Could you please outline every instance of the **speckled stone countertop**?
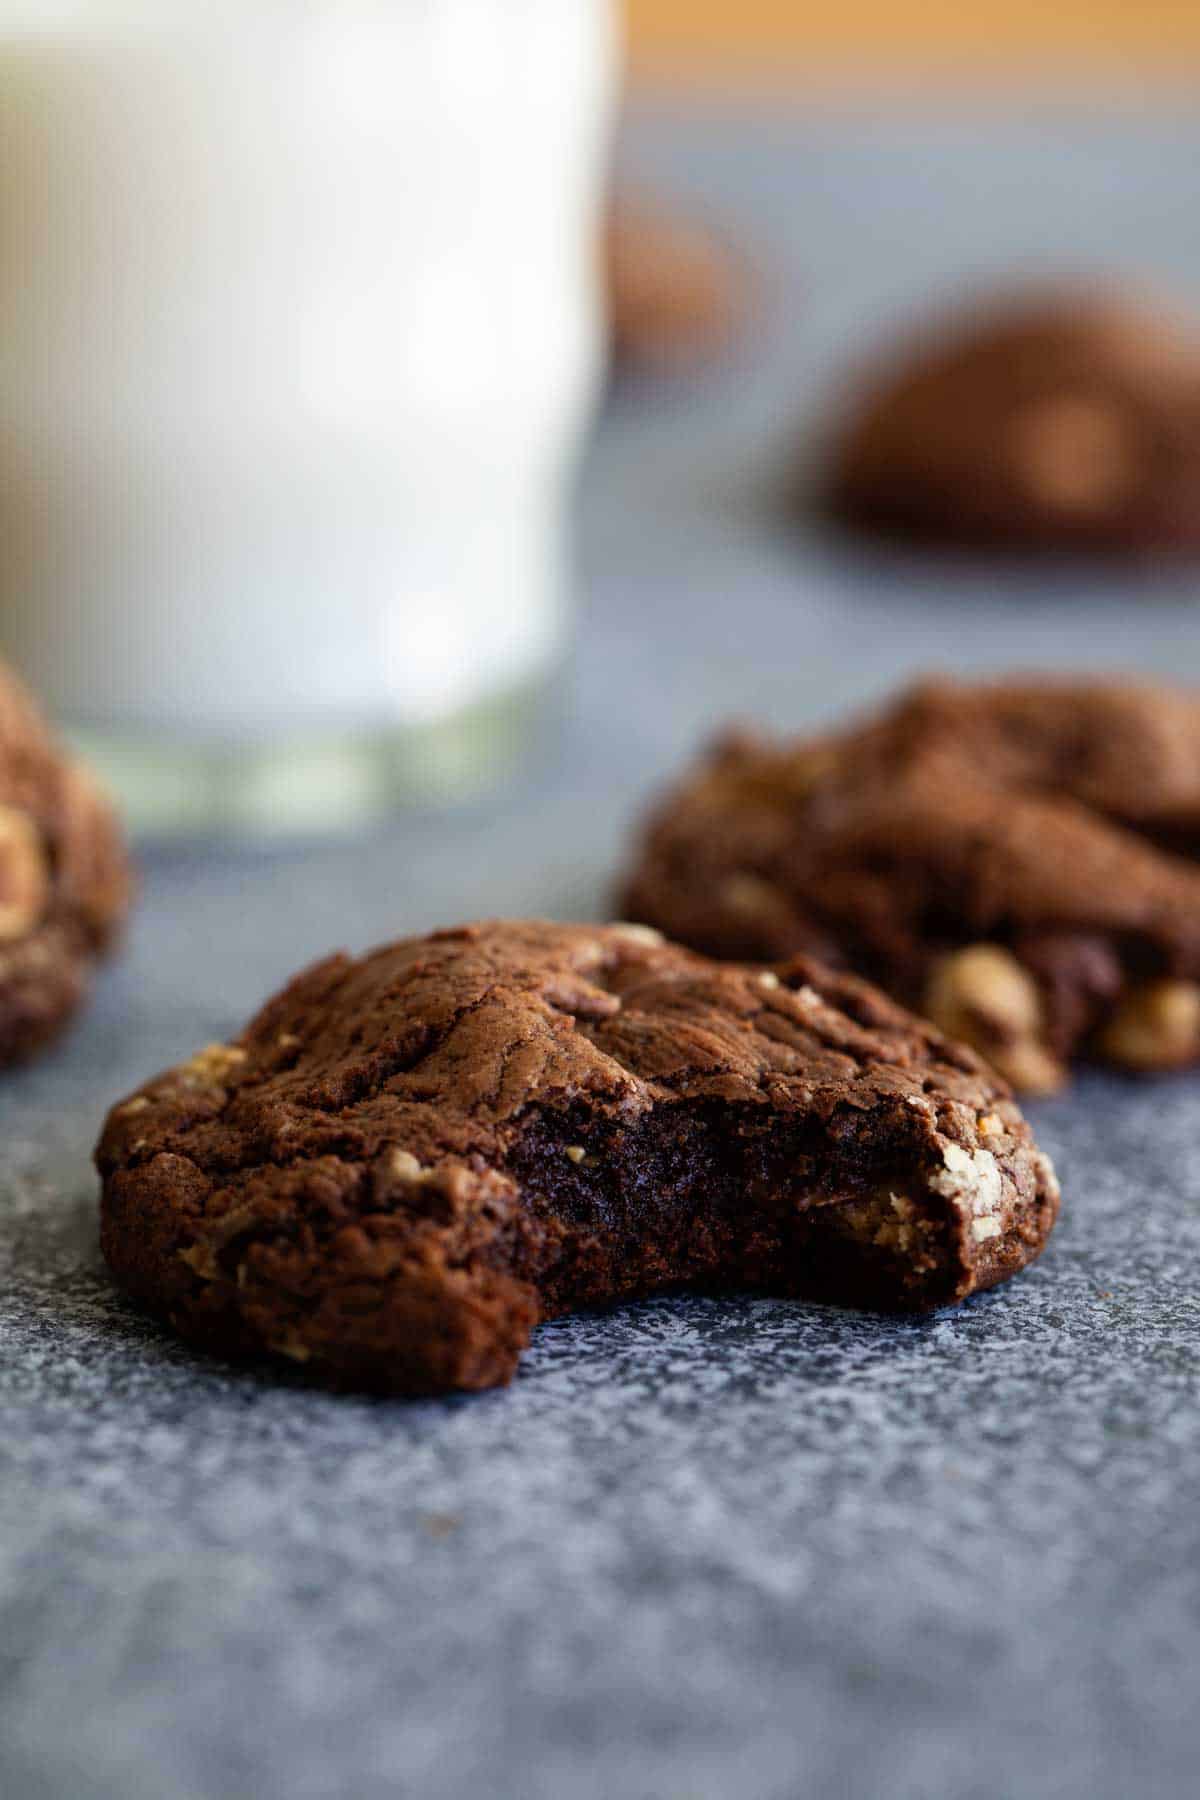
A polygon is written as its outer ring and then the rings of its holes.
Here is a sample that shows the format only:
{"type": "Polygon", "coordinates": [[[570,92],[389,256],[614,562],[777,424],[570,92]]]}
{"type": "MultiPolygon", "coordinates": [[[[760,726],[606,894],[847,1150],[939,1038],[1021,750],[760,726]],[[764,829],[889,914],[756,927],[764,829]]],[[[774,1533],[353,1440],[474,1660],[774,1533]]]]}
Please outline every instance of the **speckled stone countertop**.
{"type": "Polygon", "coordinates": [[[1021,257],[1029,266],[1117,258],[1200,286],[1185,190],[1199,148],[1194,122],[1041,113],[1020,121],[650,117],[633,121],[628,156],[667,190],[703,192],[769,266],[765,336],[742,361],[674,392],[617,394],[586,470],[582,508],[584,624],[556,751],[490,807],[410,819],[367,841],[266,855],[184,851],[152,855],[130,949],[69,1044],[0,1094],[0,1792],[9,1800],[368,1800],[401,1794],[438,1800],[984,1800],[1192,1796],[1200,1754],[1200,1077],[1131,1085],[1091,1076],[1035,1117],[1065,1179],[1066,1214],[1045,1261],[1028,1276],[952,1315],[900,1323],[757,1299],[663,1301],[543,1329],[512,1391],[419,1406],[322,1395],[292,1379],[199,1361],[117,1298],[98,1259],[89,1151],[104,1106],[149,1071],[230,1030],[293,967],[327,949],[483,913],[595,914],[638,800],[713,720],[736,712],[798,722],[875,693],[911,667],[1129,663],[1200,677],[1195,577],[888,564],[787,526],[772,505],[794,430],[865,333],[949,280],[1021,257]]]}

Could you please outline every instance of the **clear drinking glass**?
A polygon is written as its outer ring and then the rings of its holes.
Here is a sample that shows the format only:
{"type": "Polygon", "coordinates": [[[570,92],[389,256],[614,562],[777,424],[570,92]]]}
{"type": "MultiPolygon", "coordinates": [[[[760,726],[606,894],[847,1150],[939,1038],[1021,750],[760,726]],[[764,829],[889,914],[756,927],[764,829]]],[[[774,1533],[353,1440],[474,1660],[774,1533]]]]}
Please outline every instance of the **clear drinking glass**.
{"type": "Polygon", "coordinates": [[[125,796],[136,821],[158,827],[319,827],[485,778],[512,747],[564,645],[569,615],[563,506],[597,377],[601,332],[593,265],[615,71],[611,0],[0,0],[0,646],[125,796]]]}

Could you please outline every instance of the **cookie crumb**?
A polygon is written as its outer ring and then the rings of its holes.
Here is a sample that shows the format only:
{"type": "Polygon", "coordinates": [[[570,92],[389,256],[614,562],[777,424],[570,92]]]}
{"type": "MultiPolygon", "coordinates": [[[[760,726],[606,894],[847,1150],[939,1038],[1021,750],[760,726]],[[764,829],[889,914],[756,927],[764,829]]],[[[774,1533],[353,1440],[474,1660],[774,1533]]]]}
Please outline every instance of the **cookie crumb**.
{"type": "Polygon", "coordinates": [[[461,1527],[462,1521],[458,1516],[446,1513],[432,1513],[425,1516],[423,1524],[430,1536],[439,1540],[448,1537],[461,1527]]]}

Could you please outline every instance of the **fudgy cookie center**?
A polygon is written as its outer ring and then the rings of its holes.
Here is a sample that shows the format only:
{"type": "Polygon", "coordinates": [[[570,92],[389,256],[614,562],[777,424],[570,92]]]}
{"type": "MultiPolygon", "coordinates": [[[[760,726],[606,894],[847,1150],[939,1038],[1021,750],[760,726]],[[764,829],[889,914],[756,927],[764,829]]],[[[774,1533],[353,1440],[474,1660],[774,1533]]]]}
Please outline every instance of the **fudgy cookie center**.
{"type": "Polygon", "coordinates": [[[934,1306],[951,1298],[956,1272],[951,1240],[957,1217],[944,1196],[914,1184],[913,1154],[897,1141],[835,1146],[815,1120],[780,1121],[766,1108],[679,1106],[625,1126],[580,1115],[539,1112],[527,1124],[508,1163],[531,1217],[543,1227],[524,1274],[537,1285],[546,1314],[674,1289],[744,1288],[887,1308],[934,1306]]]}

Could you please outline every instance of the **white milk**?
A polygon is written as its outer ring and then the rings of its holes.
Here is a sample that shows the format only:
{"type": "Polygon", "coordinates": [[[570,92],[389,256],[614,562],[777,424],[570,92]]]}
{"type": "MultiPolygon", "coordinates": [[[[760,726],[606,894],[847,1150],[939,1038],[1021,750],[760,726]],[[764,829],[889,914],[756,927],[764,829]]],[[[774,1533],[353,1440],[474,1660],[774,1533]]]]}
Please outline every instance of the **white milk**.
{"type": "Polygon", "coordinates": [[[439,720],[535,678],[561,650],[565,624],[561,507],[597,372],[600,331],[591,252],[602,188],[614,58],[607,0],[0,0],[0,644],[65,723],[127,743],[262,744],[281,737],[384,734],[439,720]]]}

